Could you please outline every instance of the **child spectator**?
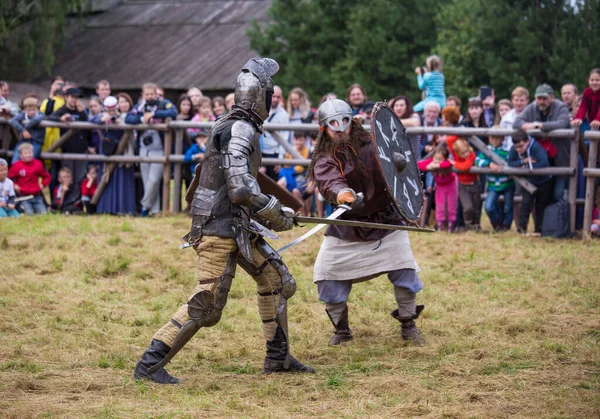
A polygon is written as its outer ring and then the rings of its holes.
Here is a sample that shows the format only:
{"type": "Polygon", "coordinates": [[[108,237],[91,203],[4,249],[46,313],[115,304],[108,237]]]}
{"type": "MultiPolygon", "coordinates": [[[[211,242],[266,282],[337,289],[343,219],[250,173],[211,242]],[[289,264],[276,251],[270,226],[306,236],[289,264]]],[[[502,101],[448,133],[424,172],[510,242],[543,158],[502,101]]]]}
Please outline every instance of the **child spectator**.
{"type": "Polygon", "coordinates": [[[513,105],[510,99],[501,99],[498,103],[498,112],[497,112],[495,117],[494,126],[498,126],[499,127],[500,122],[504,116],[505,115],[513,109],[513,105]]]}
{"type": "Polygon", "coordinates": [[[91,200],[96,192],[98,184],[97,185],[98,172],[98,168],[95,164],[90,164],[87,169],[86,178],[81,186],[81,200],[87,214],[91,214],[95,213],[95,206],[91,204],[91,200]]]}
{"type": "MultiPolygon", "coordinates": [[[[463,208],[463,215],[466,229],[478,231],[480,228],[479,221],[480,217],[481,187],[478,175],[469,173],[460,173],[457,175],[459,184],[459,196],[460,202],[463,208]]],[[[453,156],[455,162],[454,165],[459,171],[468,172],[475,162],[476,156],[465,139],[457,136],[449,136],[447,140],[447,145],[453,156]]]]}
{"type": "MultiPolygon", "coordinates": [[[[289,190],[296,198],[304,203],[302,210],[302,215],[307,216],[310,212],[311,200],[313,192],[312,188],[307,187],[306,172],[306,167],[299,165],[294,166],[284,165],[280,170],[278,183],[283,187],[289,190]]],[[[310,149],[306,144],[306,133],[302,131],[293,131],[295,149],[302,157],[306,159],[310,158],[310,149]]],[[[287,159],[294,159],[288,152],[284,158],[287,159]]]]}
{"type": "Polygon", "coordinates": [[[67,167],[64,167],[59,170],[59,185],[54,189],[52,204],[52,209],[58,212],[60,212],[66,215],[81,213],[81,189],[77,184],[73,182],[73,178],[71,170],[67,167]]]}
{"type": "Polygon", "coordinates": [[[209,132],[207,129],[199,129],[195,139],[196,143],[189,148],[185,154],[184,158],[184,162],[190,164],[190,170],[192,174],[195,173],[195,169],[198,162],[203,160],[205,154],[206,144],[208,140],[209,132]]]}
{"type": "Polygon", "coordinates": [[[40,123],[44,118],[44,114],[39,111],[39,102],[37,97],[33,95],[26,95],[22,102],[23,111],[19,113],[10,120],[10,124],[19,134],[19,141],[16,146],[12,161],[13,164],[20,159],[19,148],[22,143],[30,143],[33,147],[33,155],[36,160],[39,157],[43,147],[46,133],[44,128],[39,127],[40,123]]]}
{"type": "Polygon", "coordinates": [[[580,105],[574,119],[570,122],[572,126],[577,127],[582,123],[584,118],[587,116],[589,122],[592,129],[600,129],[600,68],[595,68],[591,70],[588,81],[589,87],[584,90],[580,105]]]}
{"type": "MultiPolygon", "coordinates": [[[[530,214],[535,201],[535,210],[534,229],[535,233],[541,233],[544,210],[553,201],[553,183],[551,177],[547,176],[527,176],[526,179],[535,185],[537,189],[535,193],[531,194],[522,188],[522,198],[517,225],[517,231],[520,233],[526,233],[530,214]]],[[[548,155],[540,143],[533,139],[530,139],[524,131],[520,131],[512,137],[513,145],[509,152],[508,159],[508,164],[512,167],[518,167],[531,169],[547,167],[550,166],[548,155]]]]}
{"type": "MultiPolygon", "coordinates": [[[[508,175],[487,175],[487,195],[484,206],[486,212],[495,231],[509,231],[513,219],[513,203],[515,191],[514,181],[508,175]],[[505,198],[503,207],[498,207],[498,200],[501,195],[505,198]]],[[[504,137],[498,136],[490,136],[488,148],[505,161],[508,159],[508,151],[503,148],[504,137]]],[[[479,153],[475,163],[479,167],[489,167],[494,173],[498,173],[503,166],[493,162],[487,157],[483,153],[479,153]]],[[[491,128],[498,129],[500,127],[496,125],[491,128]]]]}
{"type": "Polygon", "coordinates": [[[13,181],[8,176],[8,164],[6,160],[0,158],[0,218],[11,217],[18,217],[19,213],[15,208],[15,193],[13,181]]]}
{"type": "Polygon", "coordinates": [[[213,114],[217,119],[225,114],[226,114],[227,110],[225,104],[225,99],[221,96],[217,96],[213,98],[212,103],[212,108],[213,114]]]}
{"type": "Polygon", "coordinates": [[[177,120],[182,121],[189,121],[193,118],[192,107],[193,109],[192,103],[190,97],[183,93],[178,100],[177,105],[177,120]]]}
{"type": "Polygon", "coordinates": [[[449,150],[443,145],[434,151],[433,157],[418,162],[419,169],[422,171],[433,171],[436,188],[435,194],[436,212],[436,220],[438,227],[438,231],[443,231],[447,225],[448,232],[452,232],[455,226],[458,200],[458,191],[456,174],[451,171],[452,167],[452,163],[448,160],[449,156],[449,150]]]}
{"type": "Polygon", "coordinates": [[[103,112],[103,107],[101,102],[99,98],[97,97],[93,97],[89,99],[88,103],[89,115],[89,119],[92,119],[94,116],[99,115],[103,112]]]}
{"type": "Polygon", "coordinates": [[[21,158],[10,167],[8,175],[15,183],[14,187],[17,194],[23,197],[32,196],[20,202],[26,215],[33,215],[34,213],[43,214],[47,213],[46,206],[41,192],[43,188],[49,185],[51,178],[49,174],[45,169],[42,162],[33,158],[33,146],[29,143],[24,143],[19,146],[19,151],[21,158]]]}
{"type": "Polygon", "coordinates": [[[443,68],[443,64],[441,58],[435,54],[427,58],[426,62],[427,70],[418,67],[414,70],[417,75],[417,82],[420,90],[426,90],[424,99],[413,107],[414,112],[419,112],[423,111],[427,102],[434,101],[438,103],[440,107],[440,110],[444,108],[446,104],[445,85],[444,75],[442,74],[443,68]]]}
{"type": "Polygon", "coordinates": [[[225,99],[225,103],[227,111],[227,113],[231,112],[231,110],[233,106],[235,103],[235,97],[234,93],[230,93],[226,95],[225,99]]]}
{"type": "MultiPolygon", "coordinates": [[[[196,113],[191,120],[193,122],[210,122],[216,120],[212,112],[212,103],[210,98],[206,97],[201,97],[198,102],[198,104],[195,109],[196,113]]],[[[198,128],[188,128],[188,133],[192,139],[198,134],[199,130],[198,128]]]]}

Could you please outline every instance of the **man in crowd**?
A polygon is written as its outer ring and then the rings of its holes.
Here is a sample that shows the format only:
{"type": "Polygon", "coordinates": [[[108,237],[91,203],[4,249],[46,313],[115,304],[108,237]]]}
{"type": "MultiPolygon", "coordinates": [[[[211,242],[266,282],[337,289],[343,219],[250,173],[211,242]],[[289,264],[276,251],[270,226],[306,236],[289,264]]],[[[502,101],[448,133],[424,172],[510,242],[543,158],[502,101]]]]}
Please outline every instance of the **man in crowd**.
{"type": "Polygon", "coordinates": [[[250,59],[239,74],[235,91],[235,106],[227,116],[219,119],[212,130],[203,164],[196,174],[186,197],[191,206],[192,229],[185,239],[193,246],[198,256],[198,284],[190,298],[154,336],[150,346],[137,364],[134,374],[135,379],[145,378],[161,384],[175,384],[180,381],[166,372],[164,366],[191,338],[200,328],[214,326],[219,322],[238,264],[253,277],[257,284],[259,313],[263,324],[263,332],[266,342],[266,356],[264,362],[264,372],[315,372],[312,368],[304,365],[291,356],[289,348],[287,316],[287,300],[295,293],[295,282],[281,258],[258,233],[253,233],[249,216],[277,231],[290,230],[293,225],[292,214],[285,214],[278,200],[261,192],[256,179],[260,163],[259,133],[263,122],[269,115],[273,85],[271,76],[278,71],[279,65],[272,59],[250,59]]]}
{"type": "MultiPolygon", "coordinates": [[[[81,93],[79,89],[75,87],[71,87],[65,91],[65,104],[47,117],[51,121],[70,122],[86,122],[88,119],[85,106],[81,100],[81,93]]],[[[63,153],[82,154],[90,153],[95,154],[96,150],[93,146],[91,132],[88,130],[75,130],[75,132],[61,147],[63,153]]],[[[65,160],[62,163],[62,167],[69,167],[75,183],[80,184],[86,176],[87,161],[65,160]]],[[[68,129],[62,127],[59,135],[63,136],[67,133],[68,129]]]]}
{"type": "MultiPolygon", "coordinates": [[[[516,129],[521,129],[526,132],[534,129],[538,129],[545,133],[558,129],[565,129],[570,128],[570,120],[569,111],[567,105],[554,97],[554,92],[551,86],[547,84],[542,84],[536,88],[535,95],[535,101],[529,104],[516,119],[513,126],[516,129]]],[[[540,138],[538,141],[546,151],[551,162],[555,167],[569,167],[570,163],[570,144],[568,139],[560,138],[540,138]]],[[[553,196],[555,201],[563,198],[565,190],[567,187],[568,176],[555,176],[554,191],[553,196]]]]}
{"type": "MultiPolygon", "coordinates": [[[[529,102],[529,93],[526,88],[519,86],[514,88],[511,94],[511,101],[513,105],[513,108],[503,116],[500,122],[500,128],[512,129],[517,116],[520,115],[529,102]]],[[[502,148],[508,152],[512,146],[512,136],[505,136],[502,148]]]]}
{"type": "Polygon", "coordinates": [[[579,96],[578,88],[573,84],[569,83],[562,86],[561,91],[561,97],[563,102],[568,106],[569,112],[571,119],[572,119],[577,111],[577,107],[576,104],[578,100],[578,94],[579,96]]]}
{"type": "MultiPolygon", "coordinates": [[[[289,123],[289,114],[282,105],[281,107],[283,95],[280,86],[274,86],[274,90],[272,98],[271,108],[269,112],[269,116],[266,120],[265,123],[281,124],[285,124],[289,123]]],[[[282,156],[281,147],[279,143],[269,131],[265,131],[261,145],[262,157],[265,158],[278,158],[282,156]]],[[[270,165],[265,167],[267,176],[276,181],[279,179],[274,165],[270,165]]],[[[286,139],[290,136],[288,131],[275,131],[281,138],[286,139]]]]}
{"type": "Polygon", "coordinates": [[[494,124],[496,112],[495,101],[495,95],[494,90],[490,87],[486,86],[482,86],[479,91],[479,95],[482,102],[484,112],[484,116],[486,123],[488,127],[492,127],[494,124]]]}
{"type": "Polygon", "coordinates": [[[106,80],[100,80],[96,85],[96,93],[98,97],[101,104],[103,104],[104,101],[111,93],[110,83],[106,80]]]}
{"type": "MultiPolygon", "coordinates": [[[[441,126],[440,113],[441,109],[439,104],[434,101],[430,101],[426,103],[423,113],[422,123],[421,126],[426,127],[436,127],[441,126]]],[[[427,153],[435,147],[432,143],[435,134],[423,134],[421,138],[421,146],[418,150],[414,150],[417,155],[417,160],[421,159],[422,155],[427,153]]]]}
{"type": "MultiPolygon", "coordinates": [[[[142,88],[142,101],[127,114],[125,122],[129,124],[148,124],[150,125],[163,122],[168,118],[175,119],[177,116],[177,108],[168,100],[159,100],[157,97],[157,85],[153,83],[145,83],[142,88]]],[[[144,194],[142,200],[142,211],[141,215],[144,217],[153,214],[157,214],[160,210],[160,202],[159,197],[164,166],[160,163],[140,163],[140,168],[144,190],[144,194]]],[[[139,155],[151,157],[164,157],[164,148],[163,144],[164,134],[153,129],[150,129],[143,132],[140,136],[140,148],[139,155]]]]}
{"type": "MultiPolygon", "coordinates": [[[[425,344],[414,322],[425,306],[416,306],[416,294],[423,288],[417,273],[419,269],[412,252],[407,232],[332,225],[328,228],[314,267],[314,280],[317,284],[319,299],[325,303],[326,311],[335,329],[335,333],[330,340],[331,346],[354,339],[349,324],[347,300],[354,284],[386,274],[393,285],[397,307],[390,315],[401,323],[401,334],[403,339],[419,345],[425,344]]],[[[382,173],[377,169],[378,150],[369,134],[354,120],[351,107],[344,101],[337,99],[326,100],[318,109],[320,130],[309,170],[309,179],[313,180],[324,198],[333,205],[348,204],[353,209],[340,217],[344,219],[402,224],[402,219],[393,208],[391,199],[385,191],[386,183],[382,173]],[[364,196],[359,199],[359,191],[364,196]]]]}

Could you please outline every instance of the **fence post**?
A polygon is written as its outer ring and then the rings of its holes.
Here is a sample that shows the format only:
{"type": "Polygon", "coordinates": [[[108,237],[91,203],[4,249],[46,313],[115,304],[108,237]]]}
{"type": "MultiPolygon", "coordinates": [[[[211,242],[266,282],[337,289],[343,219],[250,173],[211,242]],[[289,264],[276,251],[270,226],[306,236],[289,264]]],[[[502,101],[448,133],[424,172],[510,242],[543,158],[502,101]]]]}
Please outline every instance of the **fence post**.
{"type": "MultiPolygon", "coordinates": [[[[595,186],[595,177],[589,175],[586,180],[586,191],[585,196],[583,233],[584,238],[589,239],[590,237],[590,230],[591,226],[594,200],[595,186]]],[[[598,140],[592,139],[591,138],[589,152],[588,168],[592,169],[596,168],[598,152],[598,140]]]]}
{"type": "Polygon", "coordinates": [[[576,201],[577,193],[578,161],[579,141],[581,133],[579,129],[577,129],[574,136],[570,138],[570,167],[575,169],[575,173],[569,179],[568,199],[570,212],[570,231],[572,234],[575,230],[576,222],[576,201]]]}
{"type": "Polygon", "coordinates": [[[163,172],[162,207],[163,216],[167,214],[169,210],[170,196],[170,189],[171,167],[170,158],[171,154],[172,142],[172,129],[168,127],[171,118],[166,119],[167,129],[164,138],[164,168],[163,172]]]}
{"type": "MultiPolygon", "coordinates": [[[[173,200],[173,204],[172,209],[174,214],[181,212],[181,197],[182,171],[183,163],[178,162],[174,164],[174,183],[173,200]]],[[[183,151],[183,129],[177,128],[175,131],[175,155],[181,155],[183,151]]]]}

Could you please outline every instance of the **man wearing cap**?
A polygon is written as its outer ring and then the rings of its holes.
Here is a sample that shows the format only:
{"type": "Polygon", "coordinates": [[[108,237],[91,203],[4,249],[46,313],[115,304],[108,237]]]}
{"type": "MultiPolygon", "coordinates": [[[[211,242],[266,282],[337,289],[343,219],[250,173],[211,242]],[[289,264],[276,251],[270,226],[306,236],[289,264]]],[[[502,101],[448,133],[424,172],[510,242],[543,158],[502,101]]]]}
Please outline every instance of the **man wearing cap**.
{"type": "MultiPolygon", "coordinates": [[[[325,303],[326,311],[336,331],[329,342],[331,346],[354,339],[349,324],[347,300],[354,284],[386,274],[393,285],[397,308],[391,314],[401,325],[401,335],[404,340],[420,345],[425,344],[414,322],[425,306],[416,306],[416,295],[423,287],[418,275],[419,268],[413,256],[407,232],[330,225],[327,230],[314,266],[314,280],[317,284],[319,299],[325,303]]],[[[392,224],[403,224],[402,218],[394,209],[390,198],[385,192],[386,183],[382,173],[377,170],[378,151],[369,134],[353,118],[352,108],[343,100],[331,99],[323,102],[318,111],[320,130],[309,170],[309,179],[313,180],[324,198],[333,205],[348,204],[353,209],[339,217],[344,219],[392,224]]]]}
{"type": "MultiPolygon", "coordinates": [[[[534,129],[538,129],[545,133],[558,129],[566,129],[570,128],[570,118],[568,106],[560,100],[555,99],[553,90],[551,86],[547,84],[542,84],[537,87],[535,93],[535,101],[529,104],[517,117],[513,125],[513,129],[521,129],[526,132],[534,129]]],[[[570,145],[569,141],[563,138],[539,138],[538,141],[546,151],[551,162],[554,166],[561,167],[568,167],[570,163],[570,145]]],[[[568,176],[556,176],[555,180],[553,197],[555,201],[563,198],[567,184],[568,176]]]]}
{"type": "MultiPolygon", "coordinates": [[[[75,87],[69,87],[65,93],[65,104],[49,116],[47,120],[67,123],[77,121],[87,122],[88,119],[85,106],[81,100],[81,93],[79,89],[75,87]]],[[[95,154],[96,150],[93,146],[91,132],[88,130],[76,130],[74,134],[61,147],[63,154],[82,154],[91,153],[95,154]]],[[[87,161],[63,160],[61,166],[70,168],[75,183],[81,183],[86,176],[87,161]]],[[[68,130],[68,128],[61,128],[60,133],[62,137],[68,130]]]]}

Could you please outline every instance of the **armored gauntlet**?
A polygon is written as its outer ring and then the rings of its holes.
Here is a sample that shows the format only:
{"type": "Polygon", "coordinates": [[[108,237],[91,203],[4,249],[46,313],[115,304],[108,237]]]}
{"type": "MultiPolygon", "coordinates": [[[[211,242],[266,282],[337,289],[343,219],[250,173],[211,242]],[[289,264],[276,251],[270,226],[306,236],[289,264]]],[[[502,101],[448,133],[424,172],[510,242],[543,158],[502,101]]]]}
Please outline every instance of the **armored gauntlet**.
{"type": "Polygon", "coordinates": [[[270,196],[269,202],[261,209],[256,212],[257,215],[269,221],[274,231],[284,231],[292,229],[293,225],[293,219],[289,217],[282,212],[282,208],[277,198],[270,196]]]}

